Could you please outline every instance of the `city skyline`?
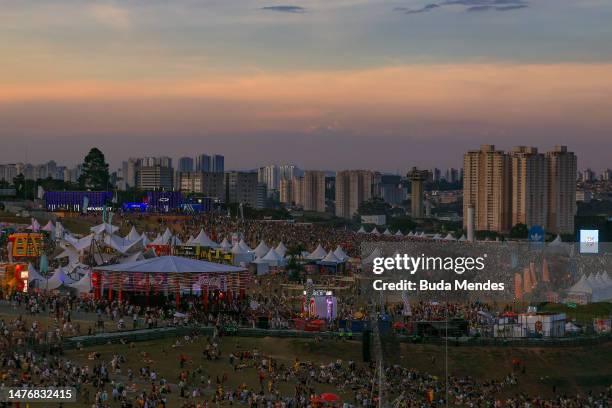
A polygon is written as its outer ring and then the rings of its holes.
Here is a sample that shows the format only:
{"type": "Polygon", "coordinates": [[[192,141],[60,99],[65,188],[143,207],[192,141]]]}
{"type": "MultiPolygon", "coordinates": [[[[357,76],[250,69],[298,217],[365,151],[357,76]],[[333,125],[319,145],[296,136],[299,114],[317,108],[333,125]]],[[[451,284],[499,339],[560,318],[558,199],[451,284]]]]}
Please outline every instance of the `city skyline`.
{"type": "Polygon", "coordinates": [[[0,83],[1,162],[22,161],[43,162],[50,156],[63,163],[77,163],[92,145],[101,148],[115,169],[128,156],[168,155],[177,158],[199,150],[220,152],[235,169],[247,169],[274,162],[296,162],[304,168],[338,170],[350,168],[368,168],[401,173],[412,167],[459,167],[461,152],[487,142],[506,150],[517,145],[536,145],[545,150],[559,144],[570,146],[580,159],[579,167],[607,168],[612,145],[611,93],[612,89],[612,3],[600,0],[505,0],[503,5],[495,0],[440,1],[433,7],[422,1],[341,0],[326,2],[307,0],[289,2],[244,0],[195,2],[187,0],[173,2],[109,0],[93,3],[64,0],[43,4],[29,0],[18,2],[0,1],[3,10],[0,21],[2,76],[0,83]]]}

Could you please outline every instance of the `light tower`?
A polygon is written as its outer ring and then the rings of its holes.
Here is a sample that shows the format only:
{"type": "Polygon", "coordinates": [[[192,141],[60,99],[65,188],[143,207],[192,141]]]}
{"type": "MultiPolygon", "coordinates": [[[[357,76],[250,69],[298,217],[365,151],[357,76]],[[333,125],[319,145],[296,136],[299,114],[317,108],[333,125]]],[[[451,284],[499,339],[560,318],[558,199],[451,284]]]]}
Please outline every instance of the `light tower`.
{"type": "Polygon", "coordinates": [[[408,172],[407,177],[411,182],[411,210],[412,218],[423,218],[424,215],[423,210],[423,200],[424,196],[423,183],[427,180],[429,176],[429,172],[426,170],[420,170],[414,167],[408,172]]]}

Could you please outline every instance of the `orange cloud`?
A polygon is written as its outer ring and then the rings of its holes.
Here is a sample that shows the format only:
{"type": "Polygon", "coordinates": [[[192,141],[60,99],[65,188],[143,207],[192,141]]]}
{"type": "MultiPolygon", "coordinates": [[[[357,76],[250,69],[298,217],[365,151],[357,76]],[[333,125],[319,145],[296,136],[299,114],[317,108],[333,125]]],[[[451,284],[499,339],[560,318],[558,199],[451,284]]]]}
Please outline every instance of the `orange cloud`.
{"type": "Polygon", "coordinates": [[[472,64],[468,65],[411,65],[356,71],[298,72],[271,73],[209,79],[194,78],[182,81],[145,81],[131,82],[109,81],[85,81],[26,84],[0,84],[0,103],[9,104],[22,102],[113,101],[140,103],[153,101],[192,99],[234,104],[262,124],[267,120],[296,121],[308,128],[310,120],[328,116],[338,120],[356,117],[362,122],[366,120],[409,120],[415,118],[430,120],[477,120],[481,121],[550,120],[576,120],[607,124],[612,106],[612,64],[496,65],[472,64]]]}

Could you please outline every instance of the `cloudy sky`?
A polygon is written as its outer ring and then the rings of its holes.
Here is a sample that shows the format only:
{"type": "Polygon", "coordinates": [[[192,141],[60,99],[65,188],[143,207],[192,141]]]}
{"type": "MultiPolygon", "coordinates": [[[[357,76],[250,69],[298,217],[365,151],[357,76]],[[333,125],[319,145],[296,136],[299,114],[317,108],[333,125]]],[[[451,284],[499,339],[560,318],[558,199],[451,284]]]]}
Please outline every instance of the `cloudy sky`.
{"type": "Polygon", "coordinates": [[[459,166],[463,151],[488,142],[505,148],[524,143],[547,150],[556,144],[566,144],[579,155],[579,167],[612,168],[612,2],[608,0],[292,0],[89,0],[0,0],[0,162],[29,161],[37,162],[53,158],[65,164],[76,164],[93,144],[104,150],[113,166],[131,155],[168,155],[174,157],[205,152],[225,154],[228,168],[247,168],[270,163],[295,162],[305,168],[366,168],[404,172],[409,166],[459,166]]]}

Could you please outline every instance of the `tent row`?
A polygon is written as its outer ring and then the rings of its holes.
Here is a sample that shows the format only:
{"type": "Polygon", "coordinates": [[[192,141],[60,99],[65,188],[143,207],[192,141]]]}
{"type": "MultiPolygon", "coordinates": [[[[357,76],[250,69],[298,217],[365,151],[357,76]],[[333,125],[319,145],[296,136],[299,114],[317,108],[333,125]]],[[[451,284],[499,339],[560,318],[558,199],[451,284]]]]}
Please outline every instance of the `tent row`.
{"type": "Polygon", "coordinates": [[[608,301],[612,300],[612,280],[605,271],[597,274],[594,273],[588,276],[582,275],[578,281],[573,286],[566,290],[567,296],[585,296],[589,298],[591,302],[595,302],[608,301]]]}

